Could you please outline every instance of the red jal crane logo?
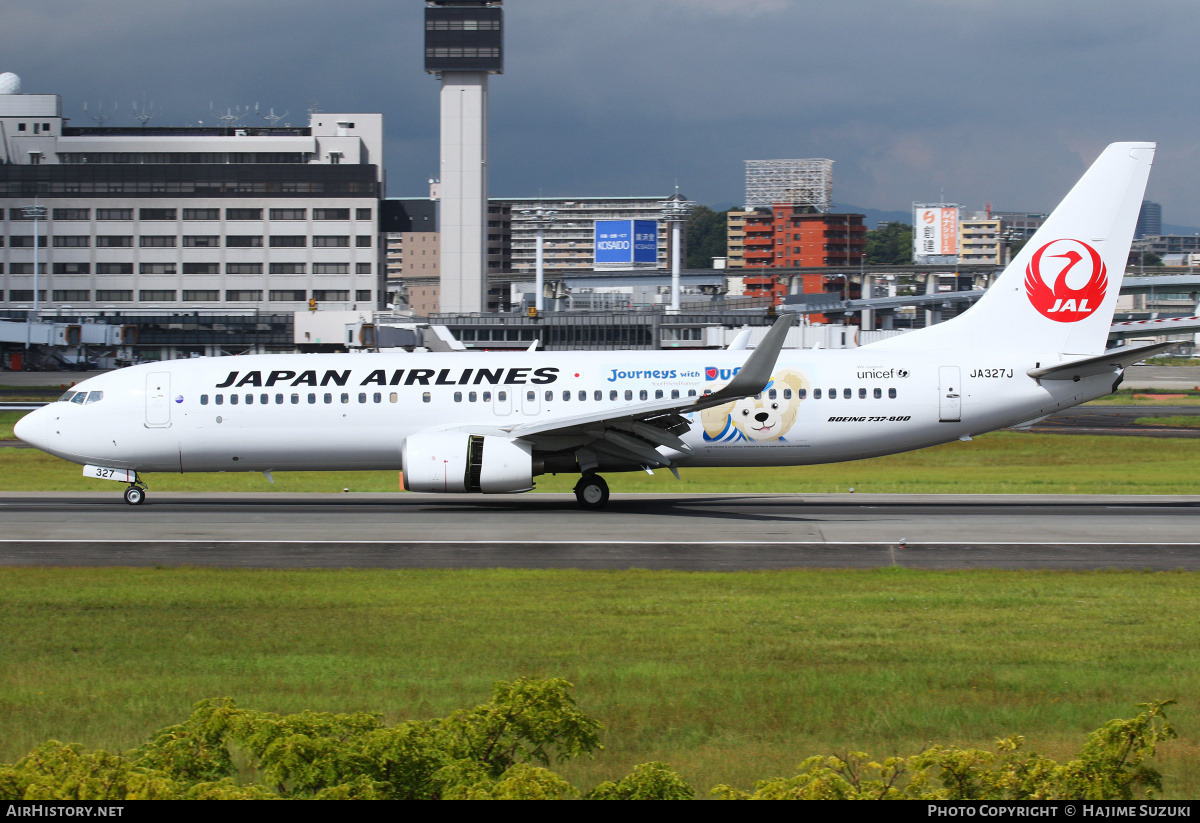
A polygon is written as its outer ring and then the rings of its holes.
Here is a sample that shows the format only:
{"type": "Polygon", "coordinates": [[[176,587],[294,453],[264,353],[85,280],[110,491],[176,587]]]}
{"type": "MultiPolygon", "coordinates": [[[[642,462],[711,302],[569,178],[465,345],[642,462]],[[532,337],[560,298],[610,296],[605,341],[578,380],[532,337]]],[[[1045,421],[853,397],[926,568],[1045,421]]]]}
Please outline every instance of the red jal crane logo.
{"type": "Polygon", "coordinates": [[[1043,316],[1058,322],[1077,322],[1090,316],[1100,307],[1106,295],[1108,284],[1107,272],[1098,252],[1091,246],[1081,241],[1070,239],[1061,239],[1045,244],[1035,252],[1026,272],[1025,287],[1030,302],[1043,316]]]}

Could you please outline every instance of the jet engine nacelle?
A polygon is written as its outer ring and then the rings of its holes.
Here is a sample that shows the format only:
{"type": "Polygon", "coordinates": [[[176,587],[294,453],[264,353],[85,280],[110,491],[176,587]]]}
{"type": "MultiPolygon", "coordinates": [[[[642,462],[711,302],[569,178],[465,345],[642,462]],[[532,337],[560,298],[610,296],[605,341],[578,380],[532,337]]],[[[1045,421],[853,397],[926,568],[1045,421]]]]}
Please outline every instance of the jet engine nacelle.
{"type": "Polygon", "coordinates": [[[527,491],[533,488],[532,444],[499,436],[471,435],[460,432],[428,432],[417,434],[406,439],[402,447],[402,458],[404,486],[407,491],[448,493],[459,492],[510,493],[527,491]]]}

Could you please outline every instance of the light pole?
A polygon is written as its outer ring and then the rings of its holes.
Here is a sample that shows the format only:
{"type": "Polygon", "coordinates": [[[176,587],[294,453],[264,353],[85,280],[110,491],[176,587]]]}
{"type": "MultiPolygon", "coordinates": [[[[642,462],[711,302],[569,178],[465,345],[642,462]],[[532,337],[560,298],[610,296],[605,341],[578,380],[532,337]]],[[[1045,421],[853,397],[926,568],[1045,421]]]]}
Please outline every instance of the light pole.
{"type": "Polygon", "coordinates": [[[671,301],[669,313],[678,314],[681,309],[680,259],[681,255],[681,224],[686,222],[696,203],[688,200],[677,191],[674,195],[663,203],[662,218],[670,224],[672,232],[672,266],[671,301]]]}
{"type": "Polygon", "coordinates": [[[557,218],[557,211],[540,207],[531,209],[521,210],[518,214],[519,221],[536,228],[535,263],[535,311],[540,313],[543,309],[544,267],[544,235],[546,228],[550,227],[557,218]]]}
{"type": "Polygon", "coordinates": [[[33,256],[33,309],[31,314],[27,315],[27,337],[25,346],[26,350],[30,349],[32,320],[39,313],[39,262],[38,258],[39,236],[39,221],[45,218],[47,209],[43,206],[34,205],[22,207],[25,219],[32,219],[34,224],[33,247],[34,251],[33,256]]]}

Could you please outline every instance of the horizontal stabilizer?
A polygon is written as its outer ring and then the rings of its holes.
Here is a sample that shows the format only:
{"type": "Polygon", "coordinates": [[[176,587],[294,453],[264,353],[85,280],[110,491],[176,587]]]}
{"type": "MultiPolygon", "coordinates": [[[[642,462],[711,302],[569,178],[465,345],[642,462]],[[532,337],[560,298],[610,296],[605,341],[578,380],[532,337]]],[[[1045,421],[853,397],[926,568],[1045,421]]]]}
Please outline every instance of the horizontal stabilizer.
{"type": "Polygon", "coordinates": [[[1074,380],[1123,369],[1145,358],[1177,345],[1176,342],[1119,347],[1098,355],[1042,368],[1031,369],[1027,371],[1028,376],[1041,380],[1074,380]]]}

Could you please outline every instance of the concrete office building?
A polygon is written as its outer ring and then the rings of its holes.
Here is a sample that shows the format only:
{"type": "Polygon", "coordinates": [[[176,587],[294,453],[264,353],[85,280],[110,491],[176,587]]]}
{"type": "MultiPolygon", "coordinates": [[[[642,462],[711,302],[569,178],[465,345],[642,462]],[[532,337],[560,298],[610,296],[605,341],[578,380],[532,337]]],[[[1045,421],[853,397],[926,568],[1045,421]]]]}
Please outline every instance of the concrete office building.
{"type": "Polygon", "coordinates": [[[306,307],[309,298],[334,307],[374,308],[385,294],[383,254],[376,224],[382,188],[383,117],[379,114],[314,113],[304,128],[255,127],[115,128],[68,126],[57,94],[0,94],[0,266],[0,308],[30,307],[34,296],[34,226],[23,209],[35,204],[46,207],[45,220],[38,220],[38,302],[44,306],[172,311],[188,309],[289,311],[306,307]]]}

